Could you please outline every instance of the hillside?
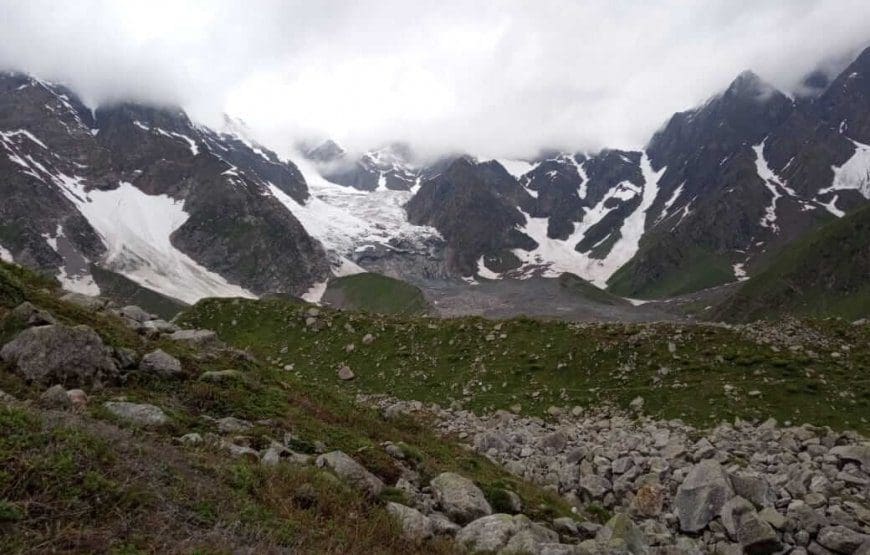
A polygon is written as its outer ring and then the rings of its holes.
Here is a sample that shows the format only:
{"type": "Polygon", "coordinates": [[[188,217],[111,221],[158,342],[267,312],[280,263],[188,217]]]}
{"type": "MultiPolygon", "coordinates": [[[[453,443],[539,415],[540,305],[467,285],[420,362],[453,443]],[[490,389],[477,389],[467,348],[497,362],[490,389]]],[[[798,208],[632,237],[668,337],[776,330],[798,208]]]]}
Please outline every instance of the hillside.
{"type": "Polygon", "coordinates": [[[784,314],[807,316],[839,316],[850,319],[862,318],[870,315],[870,206],[865,206],[825,226],[788,246],[760,273],[753,276],[715,310],[714,316],[721,319],[747,321],[776,318],[784,314]]]}
{"type": "Polygon", "coordinates": [[[374,273],[364,273],[330,279],[322,299],[323,303],[334,308],[345,310],[363,311],[375,313],[415,315],[424,314],[431,309],[420,288],[400,280],[374,273]]]}
{"type": "Polygon", "coordinates": [[[555,496],[512,476],[488,460],[436,435],[418,422],[405,418],[385,420],[376,410],[360,406],[340,388],[309,383],[206,336],[181,341],[165,333],[144,333],[111,309],[96,311],[60,300],[52,293],[56,285],[20,268],[0,262],[0,344],[6,344],[25,329],[46,330],[31,308],[12,310],[26,300],[39,308],[38,318],[56,320],[63,326],[84,325],[98,333],[102,351],[121,367],[103,376],[101,387],[86,375],[86,361],[65,352],[61,365],[52,370],[63,342],[44,349],[46,372],[70,372],[25,380],[21,361],[0,363],[0,523],[0,549],[3,553],[53,551],[86,552],[276,552],[289,549],[305,553],[456,552],[451,542],[438,538],[421,545],[405,538],[387,508],[389,501],[403,501],[407,493],[380,483],[394,484],[400,475],[427,480],[449,469],[471,478],[484,489],[495,506],[507,487],[519,495],[532,519],[570,515],[567,504],[555,496]],[[364,484],[379,484],[373,496],[360,494],[359,481],[337,481],[333,472],[312,464],[320,452],[343,450],[373,473],[364,473],[364,484]],[[159,347],[180,364],[146,365],[139,360],[159,347]],[[71,395],[44,394],[47,386],[63,379],[71,395]],[[140,410],[120,415],[117,401],[136,403],[140,410]],[[383,449],[388,441],[405,453],[400,460],[383,449]]]}

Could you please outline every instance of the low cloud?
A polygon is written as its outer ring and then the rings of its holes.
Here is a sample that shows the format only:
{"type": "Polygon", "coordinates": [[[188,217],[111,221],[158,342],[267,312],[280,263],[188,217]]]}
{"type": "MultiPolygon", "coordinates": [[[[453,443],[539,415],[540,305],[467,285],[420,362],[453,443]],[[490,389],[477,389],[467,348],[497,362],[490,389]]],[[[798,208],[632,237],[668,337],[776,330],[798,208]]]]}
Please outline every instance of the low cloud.
{"type": "Polygon", "coordinates": [[[78,0],[74,2],[0,0],[0,65],[70,84],[91,105],[122,99],[182,105],[197,120],[217,125],[225,111],[245,120],[264,142],[285,153],[301,140],[331,137],[354,150],[405,140],[424,154],[461,150],[491,156],[525,156],[547,147],[583,150],[609,146],[637,148],[674,112],[693,106],[725,87],[740,71],[749,68],[785,92],[807,92],[802,79],[814,69],[830,75],[870,42],[870,4],[864,0],[812,0],[770,1],[719,0],[605,1],[439,1],[385,0],[366,2],[322,1],[118,1],[78,0]]]}

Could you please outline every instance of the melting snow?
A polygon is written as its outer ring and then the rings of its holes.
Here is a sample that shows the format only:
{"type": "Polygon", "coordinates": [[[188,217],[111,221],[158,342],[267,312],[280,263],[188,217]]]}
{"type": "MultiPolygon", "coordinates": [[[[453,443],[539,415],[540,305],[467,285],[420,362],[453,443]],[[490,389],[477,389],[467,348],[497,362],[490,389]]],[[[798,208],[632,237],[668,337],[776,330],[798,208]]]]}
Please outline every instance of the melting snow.
{"type": "Polygon", "coordinates": [[[733,266],[733,271],[735,278],[739,281],[744,281],[750,278],[749,277],[745,269],[745,263],[735,263],[733,266]]]}
{"type": "MultiPolygon", "coordinates": [[[[850,159],[841,166],[833,166],[834,177],[831,186],[819,191],[819,195],[836,191],[849,190],[854,190],[870,200],[870,146],[853,141],[856,150],[850,159]]],[[[837,199],[835,195],[833,200],[827,204],[823,204],[830,212],[839,217],[843,215],[842,211],[836,208],[835,204],[837,199]]]]}
{"type": "Polygon", "coordinates": [[[764,140],[762,143],[753,147],[756,154],[756,165],[757,173],[764,183],[772,195],[771,204],[765,208],[765,214],[760,221],[760,226],[770,229],[776,234],[779,230],[777,222],[776,208],[777,202],[783,195],[778,188],[779,187],[788,192],[792,191],[783,186],[766,161],[763,154],[764,140]]]}
{"type": "Polygon", "coordinates": [[[656,221],[658,223],[666,218],[669,210],[680,196],[682,193],[685,184],[685,180],[676,188],[674,192],[670,198],[665,204],[662,209],[662,211],[656,221]]]}
{"type": "Polygon", "coordinates": [[[493,280],[501,279],[501,275],[497,273],[492,271],[485,266],[484,256],[481,256],[477,262],[477,275],[481,277],[481,278],[493,280]]]}
{"type": "Polygon", "coordinates": [[[144,286],[191,304],[207,296],[256,297],[251,292],[229,283],[221,276],[208,270],[174,247],[170,240],[171,234],[185,223],[189,216],[183,209],[183,203],[166,195],[148,195],[129,183],[121,182],[117,189],[107,191],[95,190],[86,193],[80,177],[59,176],[57,182],[63,192],[79,209],[102,238],[107,250],[104,262],[107,267],[144,286]]]}
{"type": "Polygon", "coordinates": [[[172,137],[181,139],[187,143],[193,156],[197,156],[199,152],[199,148],[197,144],[194,140],[187,136],[183,134],[175,132],[168,132],[160,128],[154,128],[160,134],[171,138],[172,137]]]}

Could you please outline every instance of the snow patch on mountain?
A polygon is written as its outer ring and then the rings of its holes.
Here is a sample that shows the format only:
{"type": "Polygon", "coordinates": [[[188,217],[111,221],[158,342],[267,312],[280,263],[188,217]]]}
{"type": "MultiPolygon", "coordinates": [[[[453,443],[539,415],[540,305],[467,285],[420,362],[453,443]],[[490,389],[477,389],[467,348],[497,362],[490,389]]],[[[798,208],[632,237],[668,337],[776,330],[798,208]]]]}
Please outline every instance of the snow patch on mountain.
{"type": "Polygon", "coordinates": [[[497,162],[510,174],[514,177],[518,179],[533,169],[536,165],[524,160],[516,160],[500,158],[501,159],[493,159],[497,162]]]}
{"type": "Polygon", "coordinates": [[[496,280],[501,279],[501,275],[489,269],[485,264],[484,256],[481,256],[477,262],[477,275],[485,279],[496,280]]]}
{"type": "Polygon", "coordinates": [[[528,224],[520,229],[538,243],[538,247],[530,252],[515,248],[514,253],[523,263],[522,272],[525,278],[538,273],[547,277],[554,277],[567,272],[575,274],[603,288],[610,276],[631,259],[637,251],[640,239],[646,227],[647,212],[659,193],[658,181],[666,168],[654,173],[645,153],[640,164],[645,183],[641,188],[627,181],[620,183],[612,189],[593,208],[587,208],[582,221],[574,224],[574,230],[567,240],[553,239],[547,236],[548,218],[534,218],[523,212],[528,224]],[[604,258],[593,258],[590,251],[582,254],[574,247],[583,240],[587,232],[616,207],[610,200],[615,199],[626,201],[638,195],[642,195],[641,203],[624,221],[619,231],[620,237],[604,258]]]}
{"type": "Polygon", "coordinates": [[[14,259],[12,253],[1,245],[0,246],[0,260],[10,263],[14,262],[14,259]]]}
{"type": "MultiPolygon", "coordinates": [[[[819,191],[818,195],[843,190],[856,190],[865,198],[870,199],[870,146],[853,140],[856,150],[850,159],[841,166],[833,166],[834,177],[831,186],[819,191]]],[[[842,217],[842,211],[837,209],[831,213],[842,217]]],[[[834,204],[835,200],[826,206],[830,211],[834,204]]]]}
{"type": "Polygon", "coordinates": [[[241,287],[229,283],[221,276],[208,270],[174,247],[170,239],[171,235],[186,222],[189,216],[183,209],[183,202],[164,195],[148,195],[127,182],[121,182],[117,189],[86,191],[82,179],[60,174],[56,182],[69,200],[73,202],[101,237],[107,249],[103,262],[104,266],[123,275],[141,285],[188,303],[194,303],[202,298],[212,296],[256,298],[254,294],[241,287]]]}
{"type": "Polygon", "coordinates": [[[756,155],[756,168],[758,176],[763,180],[765,185],[772,195],[771,203],[765,208],[765,214],[760,221],[761,226],[769,229],[775,233],[779,233],[779,228],[776,222],[777,220],[776,207],[778,200],[784,196],[777,187],[784,188],[778,178],[769,166],[763,154],[764,140],[762,143],[752,147],[756,155]]]}

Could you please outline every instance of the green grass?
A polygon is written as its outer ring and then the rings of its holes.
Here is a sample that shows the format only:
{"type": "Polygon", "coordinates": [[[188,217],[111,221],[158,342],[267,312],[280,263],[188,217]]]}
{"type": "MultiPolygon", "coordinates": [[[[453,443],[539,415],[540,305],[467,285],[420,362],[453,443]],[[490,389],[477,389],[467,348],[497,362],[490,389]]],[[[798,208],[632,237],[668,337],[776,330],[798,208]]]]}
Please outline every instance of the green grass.
{"type": "Polygon", "coordinates": [[[715,309],[715,316],[723,319],[747,321],[763,318],[774,318],[786,313],[804,316],[837,316],[854,319],[870,315],[870,205],[826,225],[788,246],[762,271],[745,282],[736,293],[715,309]]]}
{"type": "Polygon", "coordinates": [[[406,282],[375,273],[363,273],[332,279],[329,284],[322,300],[334,307],[348,310],[365,311],[374,313],[416,315],[428,312],[430,307],[420,289],[406,282]]]}
{"type": "MultiPolygon", "coordinates": [[[[625,297],[644,299],[660,299],[696,291],[734,281],[733,268],[726,257],[691,245],[685,248],[685,252],[675,252],[661,269],[661,273],[654,276],[636,276],[637,269],[646,253],[643,244],[637,255],[628,263],[615,272],[607,282],[609,292],[625,297]]],[[[655,248],[666,248],[649,238],[647,243],[655,248]]]]}
{"type": "Polygon", "coordinates": [[[582,298],[608,305],[628,305],[629,303],[622,298],[597,287],[591,283],[573,274],[565,273],[558,277],[560,287],[582,298]]]}
{"type": "Polygon", "coordinates": [[[253,351],[278,368],[291,363],[295,367],[288,376],[329,389],[378,393],[446,405],[456,402],[471,410],[486,411],[521,405],[524,414],[543,416],[549,406],[597,406],[607,403],[625,407],[638,395],[645,397],[647,413],[664,418],[682,418],[693,424],[710,425],[723,419],[776,417],[780,420],[868,430],[866,419],[870,406],[870,382],[854,378],[870,367],[870,335],[867,330],[834,320],[807,324],[819,329],[837,349],[842,341],[853,348],[837,360],[821,349],[817,360],[787,349],[778,352],[741,336],[737,331],[718,326],[662,324],[610,324],[586,325],[519,318],[496,323],[475,317],[447,320],[383,316],[322,310],[317,326],[305,326],[306,306],[280,301],[204,300],[181,317],[186,324],[215,329],[226,342],[253,351]],[[352,382],[339,382],[335,371],[345,363],[357,374],[352,382]],[[724,385],[735,385],[738,397],[726,395],[724,385]],[[376,337],[369,346],[360,342],[365,333],[376,337]],[[677,347],[674,355],[667,348],[672,340],[677,347]],[[747,396],[753,389],[762,392],[760,397],[747,396]],[[660,368],[668,368],[667,375],[659,375],[660,368]]]}
{"type": "Polygon", "coordinates": [[[101,295],[111,299],[122,306],[132,304],[140,307],[167,320],[171,320],[174,316],[183,310],[187,305],[182,302],[143,287],[121,275],[101,268],[95,265],[91,265],[90,270],[93,277],[100,289],[101,295]]]}
{"type": "MultiPolygon", "coordinates": [[[[534,519],[571,514],[568,505],[556,495],[511,476],[489,460],[435,434],[428,425],[406,417],[386,421],[376,410],[356,405],[349,392],[318,383],[230,351],[206,353],[168,341],[144,342],[115,318],[87,312],[58,300],[52,284],[32,273],[0,263],[0,291],[10,292],[0,303],[0,319],[11,337],[21,324],[11,323],[7,311],[24,299],[53,312],[64,324],[88,323],[108,342],[144,353],[159,346],[182,360],[187,379],[167,380],[130,376],[125,384],[106,384],[105,389],[88,391],[91,398],[86,414],[54,416],[23,405],[0,408],[0,552],[59,550],[76,552],[109,551],[129,553],[180,551],[214,553],[243,548],[265,553],[282,549],[308,553],[450,553],[456,550],[450,542],[438,541],[419,546],[402,539],[397,525],[383,507],[386,500],[399,497],[390,489],[384,499],[368,500],[321,469],[283,465],[267,467],[233,459],[217,447],[181,448],[172,439],[187,432],[213,433],[216,429],[203,415],[217,418],[231,415],[257,423],[246,435],[257,450],[290,432],[296,438],[290,443],[300,451],[313,452],[316,441],[346,452],[391,486],[402,471],[380,444],[391,440],[406,452],[406,462],[426,481],[443,471],[460,472],[484,488],[507,487],[521,495],[534,519]],[[109,416],[101,404],[122,395],[131,401],[157,404],[171,417],[171,424],[150,432],[129,427],[109,416]],[[240,370],[243,378],[220,384],[204,383],[195,378],[203,371],[227,369],[240,370]]],[[[0,389],[23,399],[36,399],[42,389],[26,383],[0,364],[0,389]]],[[[293,303],[273,301],[283,307],[293,303]]]]}

